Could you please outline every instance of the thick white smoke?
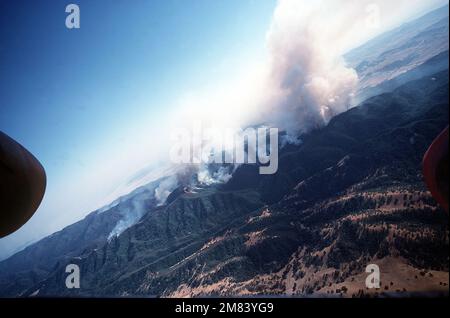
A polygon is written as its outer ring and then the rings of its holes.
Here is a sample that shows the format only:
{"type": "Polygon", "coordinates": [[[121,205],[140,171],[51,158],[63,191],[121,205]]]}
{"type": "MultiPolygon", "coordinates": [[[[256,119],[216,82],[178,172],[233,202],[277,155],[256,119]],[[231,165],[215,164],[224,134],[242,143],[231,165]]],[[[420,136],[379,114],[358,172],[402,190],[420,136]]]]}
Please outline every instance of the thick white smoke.
{"type": "Polygon", "coordinates": [[[344,1],[309,1],[281,0],[276,8],[271,26],[267,36],[267,43],[270,59],[268,85],[271,89],[271,94],[268,98],[261,119],[277,127],[287,131],[290,135],[305,132],[325,124],[335,115],[346,110],[350,106],[350,101],[357,83],[357,75],[354,70],[346,66],[341,56],[341,45],[338,40],[346,30],[338,27],[340,16],[330,16],[335,14],[334,6],[344,1]]]}
{"type": "MultiPolygon", "coordinates": [[[[232,171],[230,172],[230,168],[228,167],[220,167],[215,171],[211,171],[209,170],[207,165],[202,165],[199,169],[198,173],[197,174],[197,180],[200,184],[205,185],[209,185],[228,182],[232,177],[232,171]]],[[[234,166],[233,168],[232,170],[234,170],[234,166]]]]}

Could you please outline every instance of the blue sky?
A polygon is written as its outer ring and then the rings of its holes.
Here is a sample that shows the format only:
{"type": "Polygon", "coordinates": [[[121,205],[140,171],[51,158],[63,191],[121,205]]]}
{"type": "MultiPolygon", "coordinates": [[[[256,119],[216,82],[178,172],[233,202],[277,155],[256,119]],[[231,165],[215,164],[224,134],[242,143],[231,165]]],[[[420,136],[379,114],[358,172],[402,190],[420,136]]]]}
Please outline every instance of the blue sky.
{"type": "MultiPolygon", "coordinates": [[[[140,168],[142,161],[134,160],[136,149],[143,152],[140,142],[145,139],[151,145],[158,145],[158,135],[153,132],[174,109],[180,97],[194,91],[207,90],[210,84],[232,79],[236,72],[250,62],[263,59],[266,53],[266,38],[277,2],[273,0],[136,0],[130,1],[84,0],[0,1],[0,129],[21,143],[41,161],[47,172],[48,186],[42,205],[30,221],[19,231],[0,241],[0,259],[20,247],[78,220],[94,209],[125,180],[140,168]],[[81,29],[70,30],[65,27],[65,6],[71,2],[79,4],[81,12],[81,29]]],[[[423,5],[414,14],[423,11],[425,0],[413,0],[423,5]]],[[[444,1],[434,0],[432,6],[444,1]]]]}

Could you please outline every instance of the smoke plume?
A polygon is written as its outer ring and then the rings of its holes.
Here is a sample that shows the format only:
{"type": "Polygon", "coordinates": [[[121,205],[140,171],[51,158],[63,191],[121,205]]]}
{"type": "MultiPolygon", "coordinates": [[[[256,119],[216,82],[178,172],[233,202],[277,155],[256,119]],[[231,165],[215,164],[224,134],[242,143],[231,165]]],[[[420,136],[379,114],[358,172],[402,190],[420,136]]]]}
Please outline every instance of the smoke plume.
{"type": "Polygon", "coordinates": [[[155,190],[154,193],[155,198],[157,202],[158,207],[159,206],[163,205],[166,201],[167,197],[172,193],[172,191],[176,189],[179,185],[178,175],[174,175],[167,178],[163,180],[155,190]]]}
{"type": "Polygon", "coordinates": [[[342,49],[336,40],[343,37],[336,32],[343,31],[341,27],[336,29],[334,23],[339,24],[339,17],[329,17],[330,12],[335,5],[344,1],[305,1],[283,0],[278,3],[267,38],[267,46],[269,54],[269,70],[267,82],[271,94],[265,102],[261,120],[287,131],[289,135],[296,135],[324,125],[335,115],[346,110],[350,106],[350,101],[357,83],[357,75],[354,70],[346,66],[340,54],[342,49]]]}

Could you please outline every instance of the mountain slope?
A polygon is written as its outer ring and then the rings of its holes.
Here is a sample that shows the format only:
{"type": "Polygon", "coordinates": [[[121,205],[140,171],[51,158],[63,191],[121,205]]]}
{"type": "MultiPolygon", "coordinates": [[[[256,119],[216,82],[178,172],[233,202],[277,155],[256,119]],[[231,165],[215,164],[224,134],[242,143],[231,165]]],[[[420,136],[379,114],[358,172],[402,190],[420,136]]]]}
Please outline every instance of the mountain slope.
{"type": "Polygon", "coordinates": [[[431,141],[448,123],[448,71],[406,84],[393,92],[372,98],[358,107],[336,117],[324,128],[309,134],[302,145],[285,149],[283,155],[284,168],[274,177],[254,175],[248,165],[239,168],[227,187],[208,187],[196,194],[186,193],[177,197],[168,205],[151,210],[139,222],[101,248],[89,251],[58,266],[45,280],[28,289],[25,295],[142,296],[253,295],[264,294],[328,295],[359,296],[375,292],[366,290],[363,281],[365,265],[372,263],[379,264],[382,272],[383,290],[378,292],[407,295],[412,292],[448,292],[448,216],[438,208],[422,182],[421,159],[431,141]],[[82,289],[70,290],[65,288],[65,266],[68,262],[80,264],[82,289]],[[267,183],[290,179],[294,185],[284,193],[278,202],[267,205],[275,197],[267,196],[267,183]],[[297,172],[286,176],[290,169],[297,172]],[[251,182],[244,182],[251,175],[251,182]]]}

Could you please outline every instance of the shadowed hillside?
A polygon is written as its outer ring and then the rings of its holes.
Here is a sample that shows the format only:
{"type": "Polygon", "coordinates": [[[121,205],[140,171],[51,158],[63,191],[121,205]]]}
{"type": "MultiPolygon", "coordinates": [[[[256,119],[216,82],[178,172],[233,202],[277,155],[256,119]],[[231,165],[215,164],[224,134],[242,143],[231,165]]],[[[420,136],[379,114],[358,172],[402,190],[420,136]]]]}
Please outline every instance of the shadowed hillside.
{"type": "Polygon", "coordinates": [[[427,293],[448,293],[448,216],[438,207],[424,186],[421,173],[421,160],[430,143],[448,123],[448,71],[406,84],[393,92],[372,98],[358,107],[336,117],[325,127],[304,137],[303,145],[282,149],[279,172],[273,176],[259,176],[251,166],[241,166],[228,184],[222,187],[207,187],[196,193],[181,193],[164,206],[150,209],[141,220],[118,237],[98,248],[86,250],[75,258],[59,262],[47,278],[26,290],[24,295],[143,296],[255,295],[280,294],[336,296],[352,296],[427,293]],[[382,274],[382,290],[366,291],[364,268],[371,263],[379,264],[382,274]],[[71,291],[64,286],[66,263],[80,264],[82,289],[71,291]],[[280,191],[278,184],[284,185],[280,191]]]}

